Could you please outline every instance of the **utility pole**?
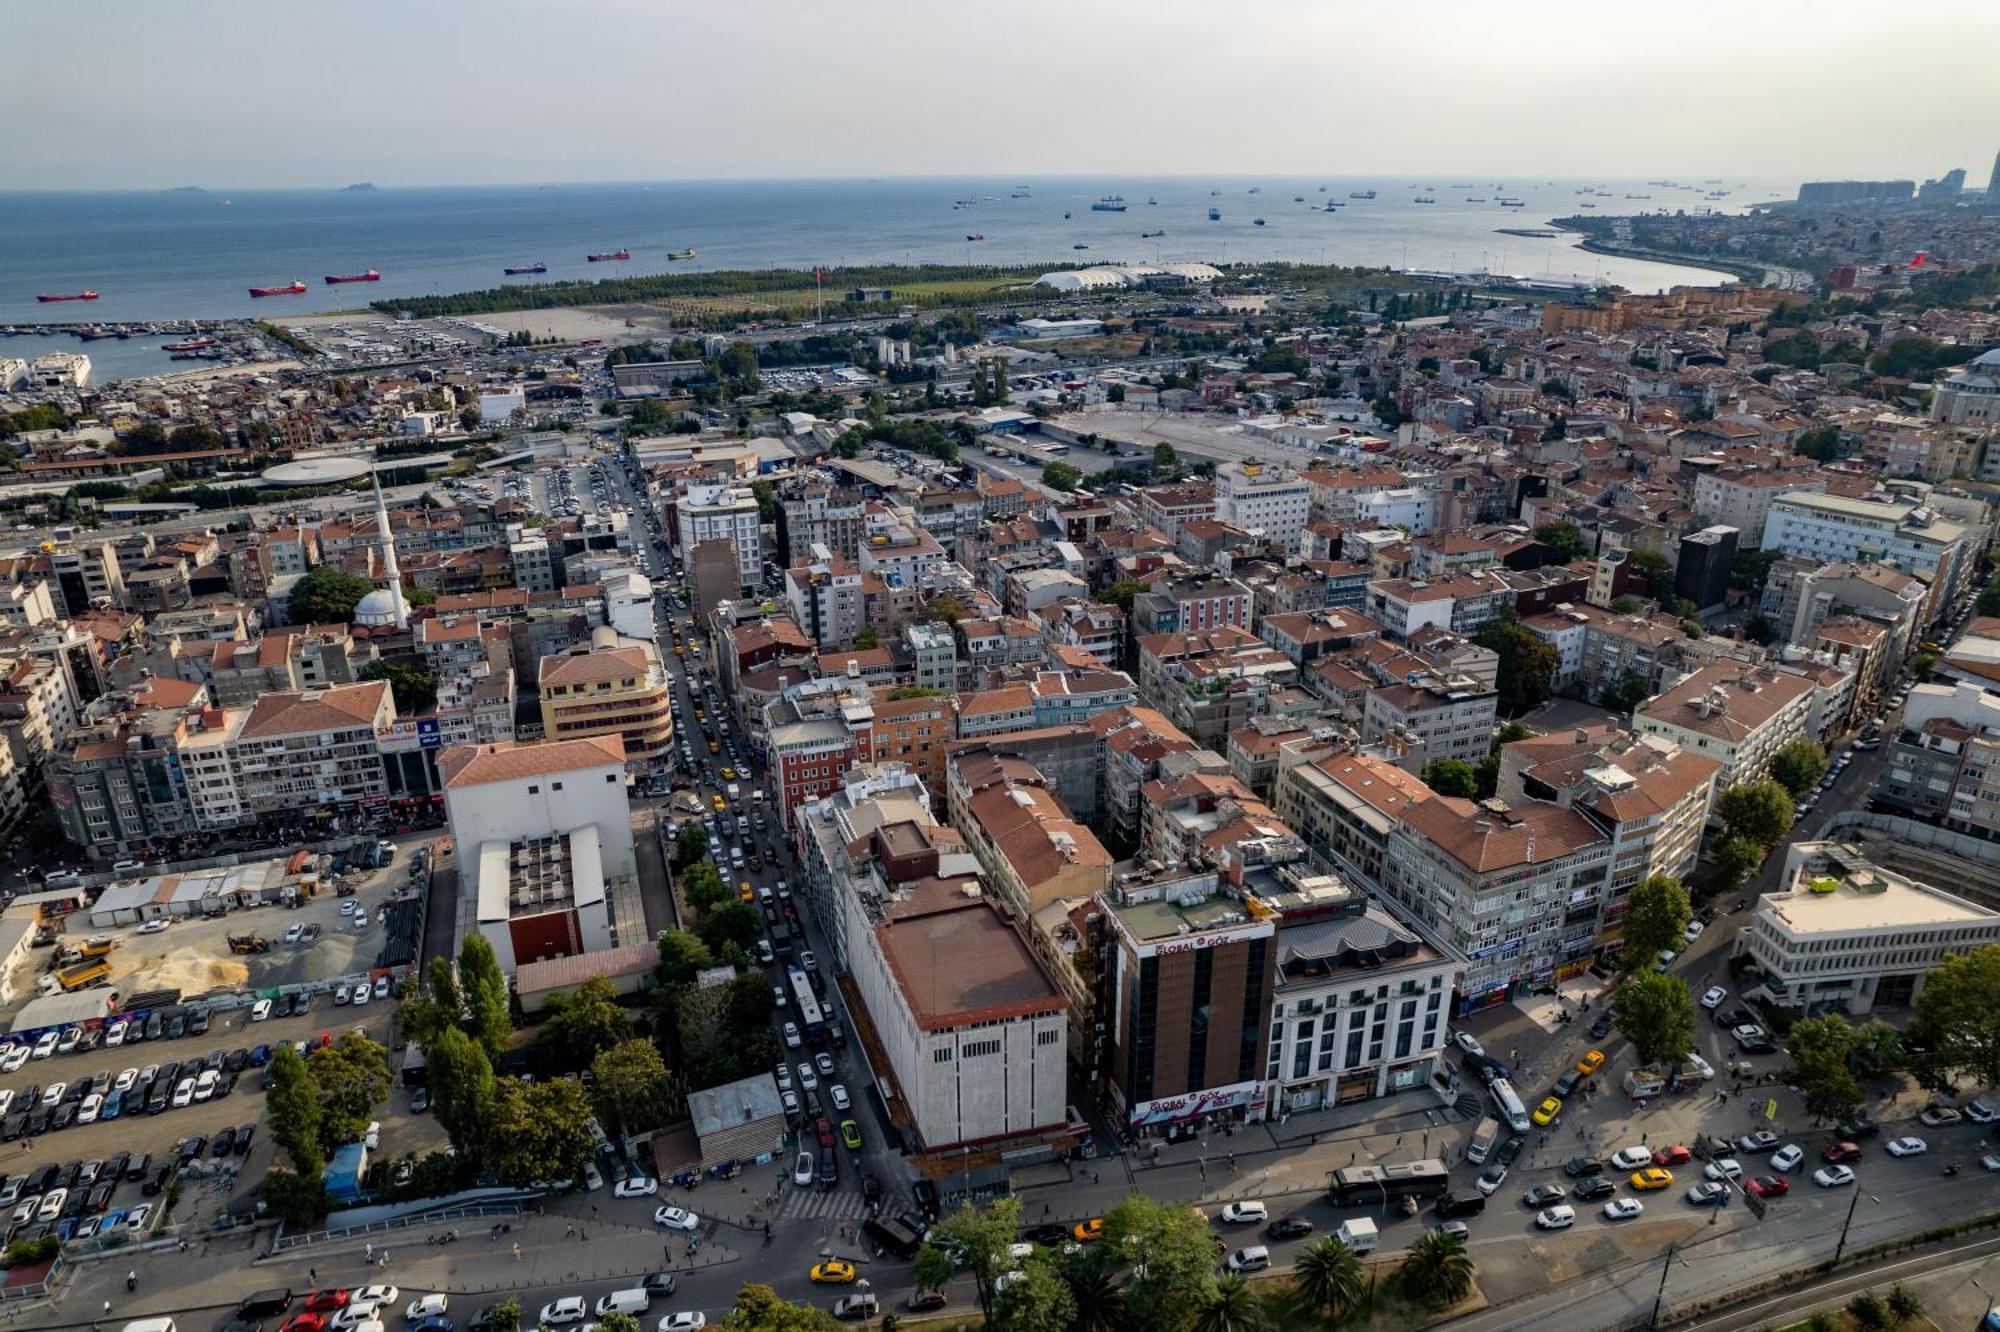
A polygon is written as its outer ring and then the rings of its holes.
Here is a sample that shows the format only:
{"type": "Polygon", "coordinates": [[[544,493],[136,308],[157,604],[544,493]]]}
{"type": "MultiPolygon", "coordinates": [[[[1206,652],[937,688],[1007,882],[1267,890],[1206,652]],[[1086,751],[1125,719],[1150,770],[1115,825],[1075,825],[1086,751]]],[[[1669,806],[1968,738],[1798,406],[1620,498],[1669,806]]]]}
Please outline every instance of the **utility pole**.
{"type": "Polygon", "coordinates": [[[1652,1328],[1658,1327],[1663,1305],[1665,1287],[1677,1247],[1671,1242],[1667,1249],[1659,1286],[1648,1326],[1652,1328]]]}
{"type": "Polygon", "coordinates": [[[1837,1265],[1843,1254],[1849,1231],[1861,1194],[1857,1188],[1844,1219],[1832,1264],[1837,1265]]]}

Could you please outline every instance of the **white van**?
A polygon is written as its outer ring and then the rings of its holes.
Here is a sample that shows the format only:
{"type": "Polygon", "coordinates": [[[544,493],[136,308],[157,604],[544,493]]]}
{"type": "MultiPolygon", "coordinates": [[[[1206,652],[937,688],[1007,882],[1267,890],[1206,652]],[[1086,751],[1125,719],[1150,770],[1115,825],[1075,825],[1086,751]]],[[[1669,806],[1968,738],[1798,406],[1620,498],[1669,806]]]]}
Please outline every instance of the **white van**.
{"type": "Polygon", "coordinates": [[[154,1317],[129,1322],[123,1325],[121,1332],[177,1332],[175,1320],[171,1317],[154,1317]]]}
{"type": "Polygon", "coordinates": [[[1501,1116],[1515,1132],[1526,1133],[1530,1127],[1529,1117],[1522,1102],[1509,1081],[1504,1078],[1495,1078],[1488,1088],[1491,1097],[1501,1116]]]}
{"type": "Polygon", "coordinates": [[[600,1298],[595,1304],[595,1313],[599,1318],[614,1312],[636,1317],[646,1312],[650,1303],[650,1293],[641,1287],[612,1292],[600,1298]]]}

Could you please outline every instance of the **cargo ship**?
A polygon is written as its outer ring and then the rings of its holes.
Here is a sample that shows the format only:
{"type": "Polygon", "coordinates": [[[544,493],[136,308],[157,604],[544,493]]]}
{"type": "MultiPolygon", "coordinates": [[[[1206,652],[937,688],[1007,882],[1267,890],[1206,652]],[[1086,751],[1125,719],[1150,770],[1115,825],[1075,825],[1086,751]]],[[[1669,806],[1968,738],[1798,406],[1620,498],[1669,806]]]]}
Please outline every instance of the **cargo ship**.
{"type": "Polygon", "coordinates": [[[99,298],[99,293],[93,290],[87,290],[79,293],[67,294],[39,294],[36,298],[39,303],[53,303],[77,301],[93,301],[99,298]]]}
{"type": "Polygon", "coordinates": [[[509,276],[539,274],[547,273],[548,268],[545,262],[538,262],[529,266],[507,267],[503,268],[503,275],[509,276]]]}
{"type": "Polygon", "coordinates": [[[338,275],[323,275],[323,281],[329,285],[379,281],[381,276],[378,271],[371,268],[360,274],[338,275]]]}
{"type": "Polygon", "coordinates": [[[294,294],[304,294],[308,289],[304,281],[296,280],[287,286],[275,287],[252,287],[248,289],[250,296],[255,297],[267,297],[294,294]]]}
{"type": "Polygon", "coordinates": [[[1127,204],[1120,195],[1110,195],[1101,198],[1090,206],[1091,211],[1122,212],[1127,210],[1127,204]]]}
{"type": "Polygon", "coordinates": [[[681,250],[672,252],[668,256],[669,261],[681,261],[694,259],[698,253],[693,247],[681,250]]]}
{"type": "Polygon", "coordinates": [[[965,238],[967,242],[977,242],[984,241],[985,238],[983,234],[967,234],[965,238]]]}
{"type": "Polygon", "coordinates": [[[209,337],[196,337],[181,341],[164,345],[163,349],[171,353],[190,353],[202,351],[216,346],[216,339],[209,337]]]}
{"type": "Polygon", "coordinates": [[[597,254],[590,254],[586,256],[588,262],[628,261],[631,257],[628,249],[622,248],[614,252],[597,254]]]}
{"type": "Polygon", "coordinates": [[[1220,220],[1222,216],[1218,208],[1210,207],[1207,212],[1208,220],[1215,221],[1220,220]]]}
{"type": "Polygon", "coordinates": [[[1141,239],[1149,239],[1164,236],[1164,230],[1156,230],[1152,231],[1142,232],[1141,239]]]}
{"type": "Polygon", "coordinates": [[[1376,198],[1376,191],[1372,190],[1362,191],[1351,191],[1348,197],[1352,199],[1367,199],[1371,200],[1376,198]]]}

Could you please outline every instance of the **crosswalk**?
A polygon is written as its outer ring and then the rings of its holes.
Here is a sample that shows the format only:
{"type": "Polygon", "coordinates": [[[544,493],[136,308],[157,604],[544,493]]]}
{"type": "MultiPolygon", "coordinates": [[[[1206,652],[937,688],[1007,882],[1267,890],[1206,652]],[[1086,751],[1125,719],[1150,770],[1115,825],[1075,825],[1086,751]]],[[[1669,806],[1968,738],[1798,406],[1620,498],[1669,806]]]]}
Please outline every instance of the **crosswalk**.
{"type": "Polygon", "coordinates": [[[788,1218],[811,1219],[859,1219],[867,1214],[866,1202],[860,1193],[846,1190],[826,1191],[790,1188],[780,1204],[780,1214],[788,1218]]]}

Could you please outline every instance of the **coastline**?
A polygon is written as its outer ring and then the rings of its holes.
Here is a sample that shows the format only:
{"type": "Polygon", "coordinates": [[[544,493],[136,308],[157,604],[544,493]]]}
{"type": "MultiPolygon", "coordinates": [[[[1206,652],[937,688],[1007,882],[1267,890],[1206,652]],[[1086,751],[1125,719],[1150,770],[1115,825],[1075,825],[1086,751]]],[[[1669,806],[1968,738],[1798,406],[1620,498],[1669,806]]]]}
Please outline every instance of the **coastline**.
{"type": "MultiPolygon", "coordinates": [[[[1575,247],[1582,251],[1613,257],[1672,263],[1685,267],[1703,268],[1750,284],[1760,284],[1771,266],[1745,263],[1696,255],[1681,254],[1644,247],[1623,246],[1586,235],[1575,247]]],[[[1552,222],[1551,226],[1566,230],[1561,224],[1552,222]]]]}

